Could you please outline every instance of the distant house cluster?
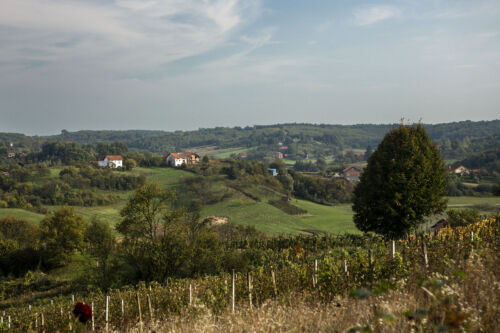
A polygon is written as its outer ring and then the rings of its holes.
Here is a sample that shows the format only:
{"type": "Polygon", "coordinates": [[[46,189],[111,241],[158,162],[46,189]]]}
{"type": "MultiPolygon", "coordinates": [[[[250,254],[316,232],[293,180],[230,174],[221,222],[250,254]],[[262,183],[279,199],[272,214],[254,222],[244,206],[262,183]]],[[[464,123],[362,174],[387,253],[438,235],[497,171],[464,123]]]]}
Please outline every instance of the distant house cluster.
{"type": "Polygon", "coordinates": [[[177,167],[184,165],[182,164],[189,165],[195,164],[200,162],[200,156],[197,154],[193,152],[179,152],[175,153],[169,153],[166,159],[166,164],[170,166],[177,167]]]}
{"type": "Polygon", "coordinates": [[[486,169],[469,169],[458,162],[448,166],[448,171],[450,174],[461,175],[459,176],[472,175],[480,174],[484,175],[489,173],[486,169]]]}
{"type": "Polygon", "coordinates": [[[448,167],[448,172],[452,174],[462,175],[466,175],[470,174],[470,172],[468,168],[459,163],[454,163],[448,167]]]}
{"type": "Polygon", "coordinates": [[[106,167],[113,168],[123,167],[123,157],[120,155],[103,155],[99,157],[97,162],[98,166],[102,167],[106,167]]]}

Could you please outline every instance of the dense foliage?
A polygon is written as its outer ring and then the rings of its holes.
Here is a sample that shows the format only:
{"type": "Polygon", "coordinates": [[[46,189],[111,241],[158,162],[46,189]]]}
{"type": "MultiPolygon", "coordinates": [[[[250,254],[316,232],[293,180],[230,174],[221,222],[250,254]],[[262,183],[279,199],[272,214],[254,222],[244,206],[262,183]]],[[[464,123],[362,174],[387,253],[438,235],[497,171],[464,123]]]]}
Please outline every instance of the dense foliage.
{"type": "MultiPolygon", "coordinates": [[[[237,268],[234,277],[234,301],[237,313],[244,313],[252,307],[267,309],[273,301],[282,304],[294,304],[301,297],[310,305],[317,303],[324,307],[330,304],[337,308],[337,316],[347,305],[347,297],[360,301],[355,305],[360,306],[380,294],[386,303],[373,304],[373,319],[360,321],[361,313],[354,313],[355,321],[350,323],[355,331],[385,327],[389,331],[394,331],[393,321],[399,320],[407,329],[453,331],[459,329],[475,331],[493,331],[497,324],[498,286],[498,237],[500,232],[498,220],[487,219],[481,222],[453,229],[445,228],[435,235],[425,234],[395,241],[393,254],[390,241],[371,236],[347,237],[293,237],[286,240],[289,247],[284,247],[284,239],[269,240],[268,245],[283,243],[283,247],[258,247],[265,242],[241,242],[249,258],[260,258],[247,270],[237,268]],[[414,296],[427,301],[403,308],[389,308],[387,302],[392,294],[412,290],[414,296]],[[473,288],[468,295],[477,294],[473,300],[457,295],[458,284],[473,288]],[[490,282],[488,290],[476,288],[478,283],[482,288],[490,282]]],[[[49,295],[36,299],[40,294],[23,301],[16,298],[15,289],[46,288],[50,283],[45,276],[31,273],[4,286],[12,303],[3,303],[13,329],[27,331],[40,324],[40,314],[44,315],[44,329],[51,331],[68,329],[68,325],[75,325],[74,318],[59,315],[73,309],[70,294],[74,293],[75,301],[81,301],[94,306],[94,322],[96,330],[104,330],[107,324],[113,329],[128,329],[141,325],[166,320],[161,324],[166,325],[178,316],[182,322],[195,320],[211,313],[217,316],[232,311],[231,273],[221,272],[215,275],[184,279],[168,278],[161,283],[140,283],[133,287],[111,290],[106,293],[74,289],[61,296],[49,295]],[[105,316],[106,295],[110,295],[108,307],[110,316],[105,316]]],[[[85,329],[92,329],[89,321],[85,329]]]]}
{"type": "Polygon", "coordinates": [[[32,164],[21,166],[17,164],[0,165],[0,208],[27,208],[40,207],[44,205],[57,205],[90,206],[109,204],[115,202],[119,199],[115,194],[98,190],[132,190],[145,183],[145,177],[141,175],[134,175],[91,166],[79,167],[68,167],[61,170],[58,177],[51,176],[51,169],[45,164],[32,164]]]}
{"type": "Polygon", "coordinates": [[[443,197],[447,183],[447,176],[445,167],[436,145],[432,143],[423,126],[419,124],[415,126],[407,126],[402,124],[388,132],[375,152],[370,156],[368,163],[354,192],[355,196],[353,205],[355,225],[362,231],[372,231],[393,237],[402,236],[408,232],[414,230],[422,223],[425,216],[443,211],[446,206],[446,201],[443,197]]]}
{"type": "Polygon", "coordinates": [[[293,193],[296,197],[323,204],[342,203],[351,202],[353,197],[354,187],[353,183],[343,179],[326,177],[319,175],[309,175],[291,171],[290,173],[293,178],[293,193]]]}

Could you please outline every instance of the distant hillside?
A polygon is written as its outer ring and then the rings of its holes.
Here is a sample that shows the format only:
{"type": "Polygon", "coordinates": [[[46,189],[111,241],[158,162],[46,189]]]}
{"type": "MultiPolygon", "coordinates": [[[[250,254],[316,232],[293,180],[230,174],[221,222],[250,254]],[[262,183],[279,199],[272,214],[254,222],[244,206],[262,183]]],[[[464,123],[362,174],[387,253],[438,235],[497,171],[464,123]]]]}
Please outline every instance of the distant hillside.
{"type": "MultiPolygon", "coordinates": [[[[108,143],[118,141],[125,143],[132,150],[148,150],[152,152],[162,153],[169,151],[187,150],[192,147],[209,146],[216,146],[220,148],[239,147],[256,147],[282,144],[289,145],[296,143],[310,146],[319,145],[337,146],[341,149],[345,148],[363,149],[369,146],[375,148],[388,130],[398,124],[364,124],[354,125],[298,124],[294,123],[273,125],[229,128],[225,127],[218,127],[209,129],[203,128],[193,131],[178,131],[174,132],[139,130],[115,131],[96,131],[88,130],[73,132],[62,131],[59,135],[40,137],[30,137],[18,134],[0,133],[0,144],[13,141],[22,146],[35,146],[44,141],[69,141],[84,144],[94,144],[100,142],[108,143]]],[[[449,158],[464,158],[467,154],[495,147],[499,145],[500,125],[500,119],[491,121],[466,121],[438,124],[429,124],[425,126],[432,139],[440,145],[445,156],[449,158]]]]}

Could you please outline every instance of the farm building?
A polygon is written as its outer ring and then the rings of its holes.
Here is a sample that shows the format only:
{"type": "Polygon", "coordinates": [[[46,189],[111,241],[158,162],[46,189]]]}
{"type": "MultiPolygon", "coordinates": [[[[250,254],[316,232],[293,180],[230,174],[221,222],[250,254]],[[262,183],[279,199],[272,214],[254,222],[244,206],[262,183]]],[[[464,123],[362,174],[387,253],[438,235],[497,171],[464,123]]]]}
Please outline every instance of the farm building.
{"type": "Polygon", "coordinates": [[[360,169],[354,166],[349,166],[343,170],[342,174],[345,179],[349,181],[359,181],[361,174],[362,173],[360,169]]]}
{"type": "Polygon", "coordinates": [[[171,153],[167,156],[166,160],[166,164],[170,166],[178,167],[182,165],[183,164],[189,165],[190,164],[194,164],[199,163],[200,159],[199,155],[193,152],[180,152],[176,153],[171,153]]]}
{"type": "Polygon", "coordinates": [[[448,168],[449,173],[461,175],[466,175],[470,173],[469,169],[468,169],[464,166],[463,165],[458,163],[451,164],[448,168]]]}
{"type": "Polygon", "coordinates": [[[97,162],[98,166],[103,167],[115,168],[122,167],[123,165],[123,159],[121,155],[105,155],[99,157],[97,162]]]}

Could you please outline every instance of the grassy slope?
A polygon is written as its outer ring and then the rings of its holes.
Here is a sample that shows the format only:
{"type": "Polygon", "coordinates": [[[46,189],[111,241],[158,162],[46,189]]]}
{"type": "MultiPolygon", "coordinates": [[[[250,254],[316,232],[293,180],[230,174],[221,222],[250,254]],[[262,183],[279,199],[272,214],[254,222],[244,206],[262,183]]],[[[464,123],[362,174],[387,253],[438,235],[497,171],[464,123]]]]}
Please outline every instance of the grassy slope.
{"type": "Polygon", "coordinates": [[[38,224],[44,217],[44,215],[33,212],[27,210],[15,208],[0,208],[0,218],[3,218],[8,216],[13,217],[20,219],[24,219],[31,223],[38,224]]]}
{"type": "MultiPolygon", "coordinates": [[[[259,203],[238,192],[234,193],[233,197],[223,202],[207,206],[202,211],[203,217],[212,215],[228,217],[231,222],[246,225],[255,225],[257,229],[270,233],[295,233],[301,231],[325,231],[334,233],[353,232],[358,232],[352,221],[352,211],[349,204],[330,206],[325,206],[302,200],[293,200],[293,204],[308,211],[307,215],[297,216],[289,215],[268,204],[267,200],[273,196],[272,192],[266,193],[266,187],[249,189],[253,194],[263,198],[259,203]]],[[[192,173],[183,170],[170,168],[138,168],[133,172],[146,174],[149,181],[155,181],[166,187],[170,188],[180,184],[181,177],[193,177],[192,173]]],[[[75,207],[75,211],[87,219],[90,219],[95,216],[104,221],[114,224],[120,220],[119,212],[125,203],[125,200],[109,206],[85,207],[75,207]]],[[[500,207],[500,197],[489,197],[485,198],[473,197],[450,197],[448,208],[463,208],[478,205],[488,205],[494,207],[500,207]]],[[[33,223],[37,223],[42,219],[43,215],[20,209],[0,209],[0,217],[11,216],[19,218],[24,218],[33,223]]],[[[125,199],[131,192],[121,192],[121,196],[125,199]]],[[[216,186],[223,186],[223,182],[214,184],[216,186]]],[[[48,207],[53,210],[59,207],[48,207]]],[[[55,176],[59,170],[54,170],[55,176]]]]}

